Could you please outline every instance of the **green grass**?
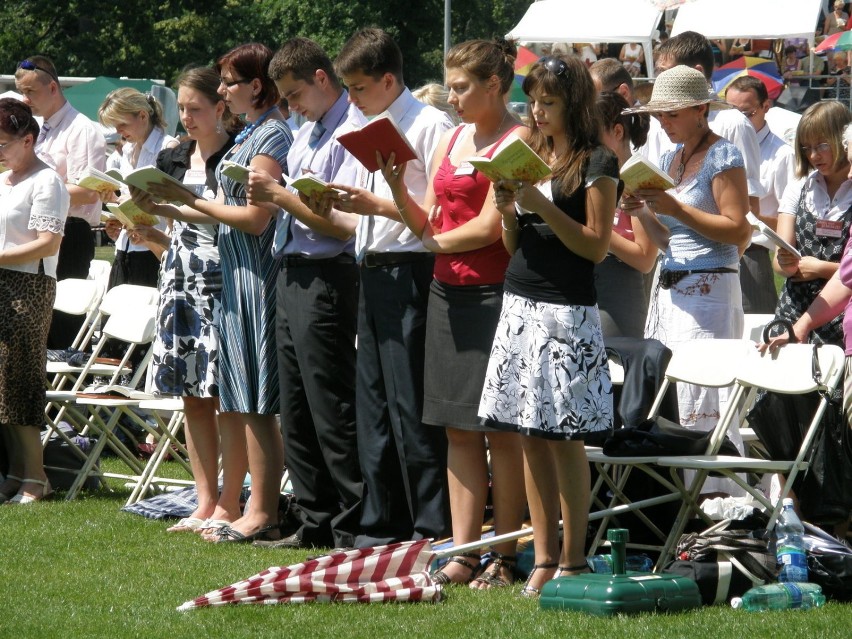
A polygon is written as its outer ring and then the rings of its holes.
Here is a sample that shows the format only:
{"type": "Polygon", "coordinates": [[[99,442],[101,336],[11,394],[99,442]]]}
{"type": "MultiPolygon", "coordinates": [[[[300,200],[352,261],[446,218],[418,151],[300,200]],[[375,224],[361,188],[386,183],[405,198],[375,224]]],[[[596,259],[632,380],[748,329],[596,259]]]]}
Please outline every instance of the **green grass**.
{"type": "Polygon", "coordinates": [[[462,588],[449,588],[445,601],[439,604],[227,606],[180,613],[175,610],[181,603],[275,565],[285,565],[302,561],[307,552],[259,549],[248,546],[207,544],[194,535],[164,533],[166,524],[119,511],[127,494],[100,492],[68,502],[58,500],[26,507],[0,507],[0,584],[0,638],[102,637],[107,638],[161,638],[168,637],[245,639],[262,637],[357,638],[459,637],[520,638],[532,637],[683,638],[743,639],[791,637],[828,638],[848,636],[850,606],[831,603],[815,611],[753,614],[720,606],[680,614],[598,618],[578,613],[539,611],[536,602],[517,597],[518,585],[510,590],[478,593],[462,588]]]}
{"type": "Polygon", "coordinates": [[[95,248],[95,259],[101,260],[105,260],[112,264],[114,259],[114,255],[115,249],[111,244],[107,246],[101,246],[95,248]]]}

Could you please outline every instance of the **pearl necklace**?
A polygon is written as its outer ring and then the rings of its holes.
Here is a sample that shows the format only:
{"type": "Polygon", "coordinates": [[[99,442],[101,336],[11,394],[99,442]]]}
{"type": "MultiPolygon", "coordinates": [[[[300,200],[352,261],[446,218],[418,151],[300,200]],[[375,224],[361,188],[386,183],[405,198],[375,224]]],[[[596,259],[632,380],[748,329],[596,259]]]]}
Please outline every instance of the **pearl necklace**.
{"type": "Polygon", "coordinates": [[[260,126],[271,113],[278,108],[276,104],[259,116],[254,122],[250,122],[246,127],[235,136],[235,144],[242,144],[253,132],[256,128],[260,126]]]}

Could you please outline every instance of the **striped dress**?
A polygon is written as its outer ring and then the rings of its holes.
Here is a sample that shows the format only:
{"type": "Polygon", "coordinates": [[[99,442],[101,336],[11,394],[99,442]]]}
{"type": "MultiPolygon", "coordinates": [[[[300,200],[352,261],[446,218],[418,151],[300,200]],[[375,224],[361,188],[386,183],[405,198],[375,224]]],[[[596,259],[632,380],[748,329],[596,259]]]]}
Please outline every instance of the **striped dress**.
{"type": "MultiPolygon", "coordinates": [[[[260,236],[248,234],[224,224],[220,226],[219,245],[222,273],[222,308],[220,318],[220,411],[225,412],[275,414],[279,412],[279,388],[275,339],[275,287],[278,263],[271,253],[275,226],[274,219],[260,236]]],[[[263,123],[236,151],[230,150],[224,158],[247,166],[257,154],[269,155],[285,168],[287,155],[293,139],[289,128],[283,121],[274,120],[263,123]]],[[[217,174],[227,204],[237,206],[246,205],[246,193],[243,185],[221,174],[221,164],[217,174]]]]}

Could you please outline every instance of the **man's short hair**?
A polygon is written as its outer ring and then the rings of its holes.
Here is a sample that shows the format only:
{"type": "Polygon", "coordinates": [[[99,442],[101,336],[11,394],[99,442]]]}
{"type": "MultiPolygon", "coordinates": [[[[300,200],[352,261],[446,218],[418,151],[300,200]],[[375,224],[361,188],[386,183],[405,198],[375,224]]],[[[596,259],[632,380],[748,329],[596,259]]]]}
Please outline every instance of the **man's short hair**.
{"type": "Polygon", "coordinates": [[[625,84],[632,90],[634,85],[633,80],[626,68],[617,60],[613,58],[603,58],[595,62],[591,65],[589,70],[593,78],[598,80],[601,92],[611,92],[616,91],[621,84],[625,84]]]}
{"type": "Polygon", "coordinates": [[[658,50],[659,58],[670,58],[673,65],[685,65],[694,68],[701,64],[705,77],[710,81],[715,63],[712,45],[706,37],[694,31],[685,31],[661,44],[658,50]]]}
{"type": "Polygon", "coordinates": [[[400,48],[390,35],[382,29],[374,27],[370,27],[359,30],[343,45],[334,63],[338,75],[342,77],[360,72],[377,80],[387,73],[392,74],[400,84],[404,84],[403,79],[403,60],[400,48]]]}
{"type": "Polygon", "coordinates": [[[59,84],[58,75],[54,64],[51,59],[46,56],[40,55],[36,55],[26,58],[21,64],[20,62],[15,73],[15,78],[20,79],[24,73],[35,72],[42,84],[47,84],[52,81],[57,82],[57,87],[61,88],[59,84]],[[21,65],[28,63],[31,68],[25,68],[21,65]]]}
{"type": "Polygon", "coordinates": [[[727,91],[732,89],[743,92],[750,91],[754,91],[760,104],[765,103],[769,98],[767,89],[763,82],[757,78],[750,76],[742,76],[737,78],[727,87],[727,91]]]}
{"type": "Polygon", "coordinates": [[[275,53],[270,63],[268,73],[273,82],[279,80],[290,74],[297,80],[302,80],[309,84],[313,84],[316,71],[323,70],[329,78],[333,86],[339,85],[332,63],[325,51],[315,41],[302,37],[296,37],[284,43],[280,49],[275,53]]]}

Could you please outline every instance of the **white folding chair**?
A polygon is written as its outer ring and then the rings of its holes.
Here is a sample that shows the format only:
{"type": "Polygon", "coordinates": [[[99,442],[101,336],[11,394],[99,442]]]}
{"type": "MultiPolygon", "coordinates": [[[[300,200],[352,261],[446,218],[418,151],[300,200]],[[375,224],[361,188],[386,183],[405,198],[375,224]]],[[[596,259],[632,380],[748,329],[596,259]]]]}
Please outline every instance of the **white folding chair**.
{"type": "Polygon", "coordinates": [[[85,316],[82,325],[70,346],[74,349],[80,349],[89,330],[95,320],[99,306],[106,289],[105,285],[95,280],[72,278],[57,281],[55,301],[52,309],[71,315],[85,316]]]}
{"type": "Polygon", "coordinates": [[[103,260],[93,259],[90,263],[88,279],[97,281],[103,284],[105,289],[108,285],[109,277],[111,270],[111,265],[109,261],[103,260]]]}
{"type": "Polygon", "coordinates": [[[821,397],[815,412],[794,459],[781,460],[752,457],[737,457],[714,454],[661,459],[659,465],[672,469],[672,477],[678,471],[690,469],[697,472],[690,486],[681,486],[684,500],[670,540],[672,545],[676,542],[684,528],[687,518],[694,514],[709,522],[697,502],[701,482],[711,472],[718,473],[735,482],[766,510],[769,517],[768,530],[774,527],[783,499],[788,493],[797,475],[808,467],[808,457],[816,437],[831,394],[835,391],[843,378],[845,359],[843,350],[838,346],[824,345],[816,349],[822,382],[815,381],[813,371],[814,346],[807,344],[787,344],[773,352],[761,354],[754,348],[742,362],[735,382],[748,403],[758,389],[787,394],[798,394],[820,391],[821,397]],[[772,503],[759,487],[752,485],[742,477],[741,472],[762,475],[776,473],[786,476],[786,480],[776,503],[772,503]]]}
{"type": "MultiPolygon", "coordinates": [[[[651,507],[682,500],[683,485],[670,479],[668,470],[659,466],[660,456],[612,456],[604,454],[601,449],[587,448],[587,456],[598,472],[598,480],[592,492],[593,502],[591,506],[590,521],[601,520],[591,545],[590,554],[594,554],[605,539],[605,533],[612,518],[628,513],[635,515],[659,541],[659,544],[631,544],[631,547],[647,550],[659,550],[666,547],[670,532],[662,529],[642,511],[651,507]],[[662,487],[660,495],[637,500],[630,499],[625,490],[633,470],[642,471],[662,487]],[[609,504],[600,504],[596,497],[605,485],[610,499],[609,504]]],[[[658,415],[669,387],[674,383],[686,383],[712,388],[724,388],[733,384],[740,363],[745,357],[748,350],[754,350],[754,345],[745,340],[727,339],[697,339],[677,346],[667,367],[665,376],[649,413],[649,420],[666,421],[658,415]]],[[[733,394],[723,409],[718,424],[710,435],[706,450],[708,454],[716,453],[724,440],[724,434],[740,403],[738,394],[733,394]]]]}
{"type": "Polygon", "coordinates": [[[742,338],[754,342],[760,343],[762,338],[762,332],[765,325],[771,322],[774,318],[774,314],[756,314],[748,313],[744,315],[744,324],[742,338]]]}

